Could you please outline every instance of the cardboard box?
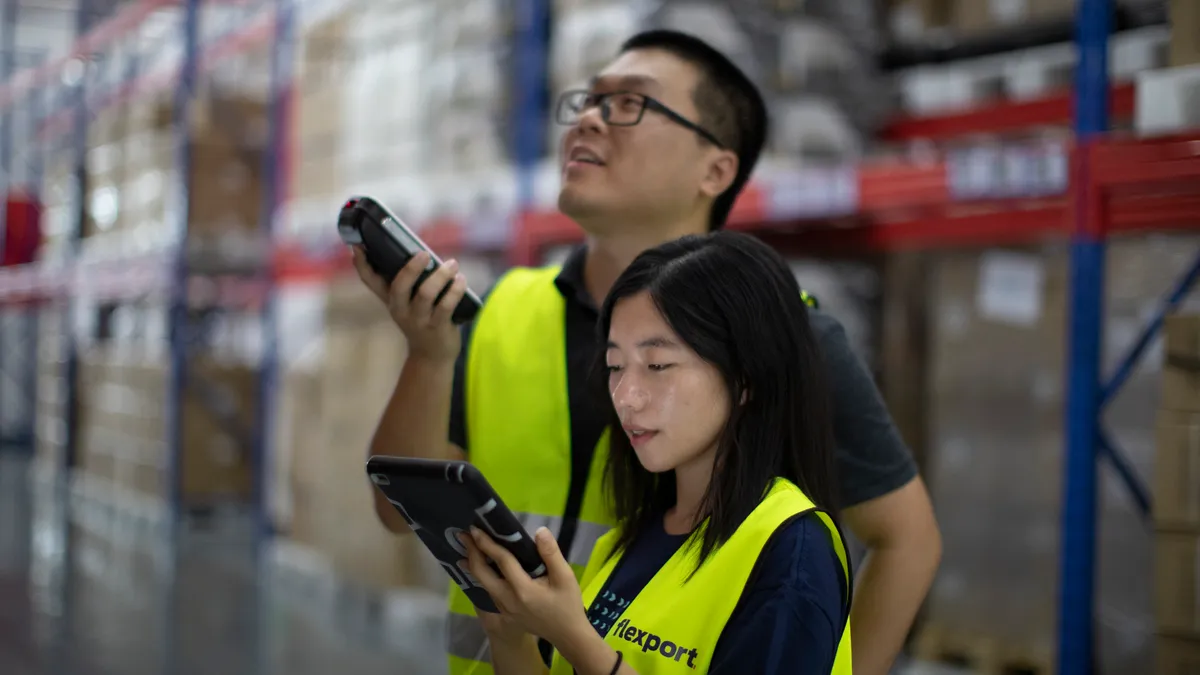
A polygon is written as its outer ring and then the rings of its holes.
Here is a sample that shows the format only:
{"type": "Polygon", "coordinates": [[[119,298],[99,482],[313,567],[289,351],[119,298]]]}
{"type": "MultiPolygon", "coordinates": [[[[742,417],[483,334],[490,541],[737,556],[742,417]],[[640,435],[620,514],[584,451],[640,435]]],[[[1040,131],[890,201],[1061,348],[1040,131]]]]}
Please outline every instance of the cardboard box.
{"type": "Polygon", "coordinates": [[[1159,527],[1200,529],[1200,414],[1165,410],[1158,417],[1153,496],[1155,522],[1159,527]]]}
{"type": "Polygon", "coordinates": [[[1165,349],[1162,388],[1162,408],[1166,410],[1200,412],[1200,316],[1192,315],[1173,315],[1166,318],[1164,324],[1165,349]]]}
{"type": "Polygon", "coordinates": [[[1075,7],[1075,0],[956,0],[953,12],[953,24],[956,32],[964,35],[979,34],[995,30],[1010,29],[1026,23],[1067,18],[1071,16],[1075,7]]]}
{"type": "Polygon", "coordinates": [[[1169,53],[1169,62],[1171,66],[1179,66],[1200,64],[1200,3],[1195,0],[1170,0],[1169,9],[1169,23],[1171,30],[1169,53]]]}
{"type": "Polygon", "coordinates": [[[1157,627],[1160,632],[1200,639],[1200,530],[1184,531],[1159,530],[1156,535],[1155,550],[1155,611],[1157,627]]]}
{"type": "Polygon", "coordinates": [[[1156,675],[1200,675],[1200,641],[1186,639],[1173,636],[1159,635],[1156,639],[1156,675]]]}

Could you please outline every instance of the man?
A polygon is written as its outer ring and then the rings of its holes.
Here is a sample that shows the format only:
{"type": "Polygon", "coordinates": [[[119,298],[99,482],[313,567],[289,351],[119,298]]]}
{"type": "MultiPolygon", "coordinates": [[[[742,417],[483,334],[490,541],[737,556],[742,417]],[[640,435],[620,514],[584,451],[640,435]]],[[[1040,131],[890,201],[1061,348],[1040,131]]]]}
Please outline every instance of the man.
{"type": "MultiPolygon", "coordinates": [[[[447,318],[466,285],[455,264],[447,264],[411,294],[412,285],[425,259],[416,260],[387,289],[356,250],[356,264],[365,282],[384,300],[409,341],[409,356],[370,449],[374,454],[424,457],[469,456],[531,530],[545,524],[555,532],[568,561],[581,571],[593,543],[608,525],[599,478],[607,442],[604,401],[589,389],[589,372],[600,352],[595,337],[596,308],[622,270],[641,252],[665,241],[721,227],[760,154],[768,127],[765,106],[754,85],[720,53],[693,37],[669,31],[651,31],[632,37],[586,91],[564,94],[556,111],[558,121],[572,126],[564,137],[560,209],[582,227],[588,238],[560,269],[512,269],[493,287],[477,320],[460,335],[447,318]],[[435,305],[436,292],[453,281],[452,290],[435,305]]],[[[855,674],[880,675],[887,672],[932,581],[941,553],[940,537],[926,491],[866,369],[851,350],[840,324],[816,309],[811,315],[831,372],[844,524],[869,548],[856,580],[852,611],[855,674]]],[[[486,641],[466,597],[452,587],[449,657],[452,673],[491,673],[486,641]]],[[[393,532],[407,531],[405,521],[377,494],[377,514],[393,532]]]]}

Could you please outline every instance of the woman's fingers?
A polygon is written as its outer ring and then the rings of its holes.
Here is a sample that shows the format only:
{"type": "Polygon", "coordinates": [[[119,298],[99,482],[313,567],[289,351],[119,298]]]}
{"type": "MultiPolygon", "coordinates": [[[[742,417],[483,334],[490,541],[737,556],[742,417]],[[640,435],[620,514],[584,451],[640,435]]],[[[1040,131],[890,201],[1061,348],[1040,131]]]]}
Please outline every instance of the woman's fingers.
{"type": "Polygon", "coordinates": [[[510,593],[507,582],[488,564],[488,557],[475,542],[472,536],[464,533],[459,539],[467,551],[467,570],[474,580],[486,590],[498,607],[503,608],[508,603],[504,602],[510,597],[510,593]]]}
{"type": "Polygon", "coordinates": [[[488,535],[476,527],[471,527],[471,533],[481,551],[494,561],[505,579],[514,590],[519,589],[521,583],[531,581],[530,577],[513,555],[506,549],[498,544],[488,535]]]}

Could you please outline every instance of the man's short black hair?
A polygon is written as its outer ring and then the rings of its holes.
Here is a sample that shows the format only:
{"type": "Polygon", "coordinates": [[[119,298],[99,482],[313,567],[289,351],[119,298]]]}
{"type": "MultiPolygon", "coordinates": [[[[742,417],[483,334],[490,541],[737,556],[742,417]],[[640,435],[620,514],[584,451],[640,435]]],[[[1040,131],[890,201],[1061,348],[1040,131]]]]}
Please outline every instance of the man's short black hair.
{"type": "Polygon", "coordinates": [[[700,72],[700,79],[693,93],[693,99],[700,116],[698,123],[714,135],[726,147],[735,152],[739,159],[737,175],[730,187],[715,199],[710,215],[709,231],[717,230],[724,226],[735,200],[747,183],[764,146],[768,129],[768,116],[762,95],[749,77],[721,52],[695,36],[672,30],[656,29],[639,33],[628,39],[621,47],[620,53],[640,49],[662,49],[694,65],[700,72]]]}

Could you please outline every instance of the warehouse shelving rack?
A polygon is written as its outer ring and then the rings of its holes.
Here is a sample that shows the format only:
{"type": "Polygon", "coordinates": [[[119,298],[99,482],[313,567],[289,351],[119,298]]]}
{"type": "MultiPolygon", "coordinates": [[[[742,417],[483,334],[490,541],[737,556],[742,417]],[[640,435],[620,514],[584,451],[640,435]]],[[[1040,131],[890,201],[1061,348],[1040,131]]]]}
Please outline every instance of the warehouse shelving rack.
{"type": "MultiPolygon", "coordinates": [[[[1105,240],[1110,235],[1200,227],[1200,132],[1156,139],[1123,138],[1110,133],[1110,119],[1132,117],[1134,87],[1109,84],[1107,67],[1111,4],[1108,0],[1079,0],[1076,33],[1079,61],[1074,91],[1030,102],[996,105],[950,115],[895,121],[884,134],[889,140],[940,139],[1073,123],[1075,133],[1069,141],[1016,143],[988,151],[1015,152],[1038,179],[1031,183],[1020,176],[996,174],[964,184],[961,166],[971,158],[950,154],[936,160],[875,163],[834,171],[765,173],[737,204],[731,226],[755,232],[782,248],[880,250],[1016,244],[1054,238],[1071,242],[1071,274],[1063,532],[1060,573],[1058,671],[1063,675],[1090,675],[1093,669],[1097,457],[1109,460],[1144,510],[1151,508],[1144,486],[1099,426],[1099,413],[1151,343],[1166,312],[1176,305],[1200,275],[1200,260],[1184,275],[1111,378],[1102,384],[1100,369],[1105,240]]],[[[507,253],[513,264],[536,264],[546,246],[578,241],[581,233],[561,216],[532,205],[532,186],[544,115],[546,34],[540,29],[549,11],[549,0],[522,0],[518,6],[518,96],[522,107],[516,147],[521,199],[507,253]]],[[[317,252],[279,245],[258,289],[269,297],[275,285],[299,277],[334,274],[347,269],[344,251],[317,252]]],[[[0,299],[62,297],[80,277],[63,278],[33,266],[0,272],[0,299]]],[[[269,19],[243,27],[227,39],[224,49],[272,38],[287,46],[291,22],[288,0],[272,0],[280,7],[269,19]]],[[[179,88],[182,102],[203,53],[220,54],[216,45],[201,46],[195,38],[195,0],[186,0],[189,20],[185,33],[186,55],[179,88]]],[[[277,54],[274,69],[275,160],[288,156],[282,144],[289,58],[277,54]]],[[[470,223],[444,222],[423,232],[423,237],[439,251],[465,250],[470,223]]],[[[169,269],[148,261],[131,261],[122,266],[149,266],[148,280],[170,279],[180,294],[185,282],[184,264],[177,258],[169,269]]],[[[276,380],[274,339],[268,339],[262,390],[265,412],[276,380]]],[[[80,40],[83,46],[122,30],[116,18],[80,40]]],[[[0,106],[9,104],[29,88],[10,81],[0,89],[0,106]]],[[[262,218],[266,228],[282,197],[277,179],[262,218]]],[[[267,451],[270,429],[259,423],[259,463],[267,451]]],[[[172,354],[183,357],[178,326],[172,332],[172,354]]],[[[177,379],[170,405],[176,410],[183,381],[177,379]]],[[[280,166],[270,159],[263,170],[270,176],[280,166]]],[[[64,64],[60,61],[36,72],[53,73],[64,64]]],[[[164,0],[146,0],[135,6],[160,5],[164,0]]]]}
{"type": "MultiPolygon", "coordinates": [[[[88,123],[99,111],[144,92],[173,90],[173,148],[177,182],[165,188],[176,191],[164,224],[178,235],[166,250],[103,261],[86,261],[80,257],[85,191],[74,189],[67,260],[0,271],[0,307],[65,307],[68,318],[76,290],[86,290],[95,298],[118,301],[165,289],[167,296],[168,382],[163,435],[168,456],[166,539],[166,593],[162,595],[163,673],[179,672],[182,647],[176,633],[182,622],[180,584],[171,581],[183,572],[181,552],[188,544],[180,459],[182,450],[181,413],[185,389],[202,385],[186,365],[205,339],[188,318],[189,288],[197,279],[215,283],[234,301],[252,295],[261,311],[262,358],[259,363],[258,414],[249,450],[254,482],[251,501],[250,553],[255,574],[248,600],[249,632],[263,633],[269,586],[263,582],[270,525],[267,515],[266,472],[276,368],[273,276],[266,257],[233,273],[194,265],[187,254],[191,103],[205,67],[256,45],[270,48],[270,64],[267,149],[261,169],[263,193],[260,241],[268,244],[275,211],[283,195],[283,164],[291,85],[293,0],[78,0],[75,40],[66,54],[13,70],[11,57],[5,58],[0,100],[4,176],[10,175],[13,162],[24,161],[32,191],[39,192],[47,153],[66,153],[72,158],[77,186],[84,186],[88,123]],[[179,33],[153,54],[117,47],[118,42],[143,27],[162,8],[176,11],[179,33]],[[238,22],[210,35],[201,32],[201,8],[240,6],[233,15],[238,22]],[[12,111],[22,106],[33,127],[18,144],[11,123],[12,111]],[[181,45],[175,62],[160,53],[181,45]],[[24,157],[13,157],[12,146],[24,147],[24,157]]],[[[71,329],[64,330],[66,437],[55,467],[55,493],[66,499],[79,444],[77,411],[78,352],[71,329]]],[[[56,623],[54,659],[69,656],[69,618],[56,623]]],[[[6,1],[2,28],[11,37],[20,21],[18,3],[6,1]]],[[[248,670],[265,673],[268,641],[246,636],[250,643],[260,645],[248,670]]],[[[64,617],[70,616],[72,574],[65,574],[58,589],[64,617]]],[[[21,349],[28,364],[36,364],[39,346],[34,338],[4,349],[21,349]]],[[[66,544],[66,527],[59,526],[61,565],[70,568],[74,547],[66,544]]],[[[34,400],[36,373],[25,393],[34,400]]]]}
{"type": "MultiPolygon", "coordinates": [[[[35,192],[39,187],[46,152],[71,152],[78,183],[82,185],[88,121],[103,109],[143,92],[173,90],[174,163],[183,179],[165,189],[175,191],[166,226],[178,234],[167,250],[104,261],[83,261],[78,257],[84,204],[73,207],[68,262],[5,270],[11,283],[0,289],[0,303],[71,303],[72,291],[85,288],[104,300],[125,299],[152,289],[168,289],[169,386],[164,435],[169,454],[168,523],[179,524],[183,512],[179,454],[181,450],[180,408],[185,387],[195,384],[185,378],[186,362],[196,348],[196,332],[188,326],[187,289],[195,277],[206,277],[245,296],[247,287],[262,304],[263,350],[259,410],[271,410],[275,367],[272,275],[266,258],[234,274],[212,279],[213,270],[191,267],[183,244],[187,233],[190,106],[201,72],[218,60],[256,46],[269,46],[271,55],[268,149],[262,170],[265,195],[260,222],[263,243],[269,242],[273,215],[283,194],[279,157],[283,154],[291,83],[293,0],[265,0],[237,3],[230,0],[136,0],[122,4],[100,0],[80,0],[76,38],[67,53],[13,73],[0,86],[0,118],[9,120],[13,109],[24,105],[38,134],[23,145],[35,192]],[[169,59],[161,54],[117,49],[118,41],[139,29],[161,8],[177,11],[179,35],[163,44],[183,47],[167,68],[151,67],[169,59]],[[242,4],[237,23],[206,37],[201,34],[201,7],[222,7],[242,4]]],[[[255,430],[251,459],[256,479],[252,504],[257,531],[267,533],[264,458],[271,433],[261,421],[255,430]]],[[[66,338],[66,401],[77,400],[77,351],[68,331],[66,338]]],[[[76,458],[77,424],[69,404],[65,448],[56,465],[69,471],[76,458]]],[[[31,340],[22,345],[29,363],[36,362],[37,344],[31,340]]],[[[0,146],[11,147],[11,124],[0,146]]],[[[20,19],[10,11],[3,18],[15,23],[20,19]]],[[[75,190],[74,199],[83,200],[83,190],[75,190]]],[[[15,161],[9,152],[1,159],[15,161]]]]}

